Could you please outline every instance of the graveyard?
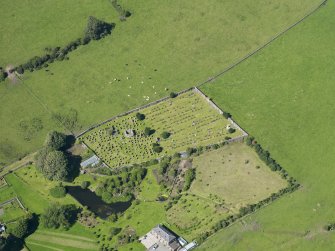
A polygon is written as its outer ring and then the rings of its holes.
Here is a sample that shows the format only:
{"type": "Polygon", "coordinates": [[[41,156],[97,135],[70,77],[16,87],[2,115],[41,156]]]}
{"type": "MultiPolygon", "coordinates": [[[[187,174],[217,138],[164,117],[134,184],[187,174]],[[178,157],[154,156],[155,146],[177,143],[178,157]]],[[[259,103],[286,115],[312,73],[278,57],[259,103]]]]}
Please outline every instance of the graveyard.
{"type": "Polygon", "coordinates": [[[90,131],[80,137],[80,140],[96,153],[102,161],[111,167],[116,167],[125,166],[131,164],[138,164],[168,155],[184,152],[189,148],[194,148],[214,144],[218,144],[224,141],[238,137],[243,136],[243,132],[236,128],[221,114],[211,106],[207,99],[194,91],[191,90],[174,98],[169,98],[151,106],[133,112],[125,116],[121,116],[90,131]],[[138,114],[144,115],[143,120],[137,118],[138,114]]]}

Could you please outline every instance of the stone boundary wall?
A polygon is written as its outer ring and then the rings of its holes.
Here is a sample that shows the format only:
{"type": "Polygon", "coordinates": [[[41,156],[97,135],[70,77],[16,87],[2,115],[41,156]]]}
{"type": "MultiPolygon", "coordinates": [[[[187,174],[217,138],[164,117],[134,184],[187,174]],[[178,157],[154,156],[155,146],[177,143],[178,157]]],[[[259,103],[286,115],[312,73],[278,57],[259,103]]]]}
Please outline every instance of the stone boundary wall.
{"type": "MultiPolygon", "coordinates": [[[[131,113],[142,110],[143,109],[157,104],[170,98],[171,97],[167,96],[165,97],[164,97],[155,101],[151,102],[147,104],[133,109],[120,114],[112,117],[98,124],[94,125],[90,127],[84,131],[74,136],[77,138],[81,137],[81,136],[90,131],[104,124],[114,120],[120,117],[125,116],[131,113]]],[[[185,93],[194,89],[194,87],[183,90],[177,93],[179,95],[185,93]]]]}
{"type": "Polygon", "coordinates": [[[211,82],[215,80],[222,75],[229,71],[249,58],[254,55],[277,39],[296,26],[302,22],[321,8],[326,4],[327,4],[328,0],[322,0],[320,3],[304,16],[299,20],[292,24],[282,31],[278,33],[273,37],[269,39],[266,43],[260,46],[243,57],[231,65],[221,71],[214,76],[209,77],[207,80],[197,84],[197,87],[200,87],[205,84],[211,82]]]}
{"type": "Polygon", "coordinates": [[[12,198],[1,203],[0,206],[1,207],[2,207],[8,204],[14,202],[12,201],[17,201],[20,207],[25,211],[27,211],[25,207],[24,207],[22,203],[18,197],[13,197],[15,198],[12,198]]]}
{"type": "MultiPolygon", "coordinates": [[[[211,106],[221,114],[223,114],[223,111],[207,96],[199,89],[196,87],[194,87],[194,91],[201,95],[211,106]]],[[[243,134],[242,138],[243,137],[244,138],[248,136],[248,133],[239,126],[232,118],[228,118],[228,120],[236,129],[240,130],[243,134]]],[[[237,139],[240,137],[236,138],[237,139]]],[[[232,140],[234,140],[233,138],[232,140]]]]}

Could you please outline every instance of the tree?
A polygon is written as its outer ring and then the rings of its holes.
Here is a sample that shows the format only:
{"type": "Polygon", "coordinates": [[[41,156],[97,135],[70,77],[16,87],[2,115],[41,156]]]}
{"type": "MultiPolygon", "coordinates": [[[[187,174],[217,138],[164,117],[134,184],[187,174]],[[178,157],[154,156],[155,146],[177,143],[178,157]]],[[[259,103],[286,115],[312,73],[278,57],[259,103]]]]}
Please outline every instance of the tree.
{"type": "Polygon", "coordinates": [[[171,134],[169,132],[165,131],[161,134],[161,135],[163,139],[165,139],[169,138],[171,134]]]}
{"type": "Polygon", "coordinates": [[[66,146],[66,135],[62,133],[56,131],[52,131],[50,132],[49,132],[46,138],[44,146],[48,148],[50,148],[56,150],[61,150],[65,148],[66,146]]]}
{"type": "Polygon", "coordinates": [[[61,198],[65,197],[67,192],[65,187],[61,184],[57,186],[50,189],[50,192],[51,196],[55,197],[56,198],[61,198]]]}
{"type": "Polygon", "coordinates": [[[53,204],[52,204],[47,208],[46,208],[40,219],[43,226],[47,228],[54,228],[56,229],[61,227],[67,229],[74,223],[77,212],[77,208],[73,205],[61,205],[57,203],[53,204]]]}
{"type": "Polygon", "coordinates": [[[18,220],[16,224],[13,229],[11,229],[10,233],[14,236],[20,239],[22,239],[27,235],[28,231],[29,220],[27,218],[23,218],[19,220],[18,220]]]}
{"type": "Polygon", "coordinates": [[[35,161],[37,169],[42,172],[42,170],[44,167],[44,165],[46,157],[50,151],[50,149],[46,147],[45,147],[40,150],[39,150],[35,156],[35,161]]]}
{"type": "Polygon", "coordinates": [[[145,115],[141,113],[136,113],[136,118],[141,121],[145,119],[145,115]]]}
{"type": "Polygon", "coordinates": [[[67,177],[69,173],[69,164],[67,159],[64,153],[60,151],[52,151],[47,154],[47,155],[45,159],[43,167],[42,167],[41,171],[46,178],[50,180],[66,180],[67,177]]]}
{"type": "Polygon", "coordinates": [[[111,33],[112,30],[114,25],[100,20],[92,16],[89,16],[86,29],[84,38],[86,39],[93,40],[98,40],[111,33]]]}

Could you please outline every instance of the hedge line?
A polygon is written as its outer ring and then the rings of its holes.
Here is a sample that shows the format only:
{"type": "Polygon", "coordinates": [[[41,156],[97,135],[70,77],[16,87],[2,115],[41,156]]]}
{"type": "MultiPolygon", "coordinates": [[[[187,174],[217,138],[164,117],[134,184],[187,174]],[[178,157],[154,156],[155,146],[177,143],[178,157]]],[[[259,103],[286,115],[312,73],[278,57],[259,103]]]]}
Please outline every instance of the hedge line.
{"type": "MultiPolygon", "coordinates": [[[[35,70],[39,70],[43,68],[48,67],[48,64],[52,63],[57,60],[57,61],[68,60],[68,54],[78,48],[79,46],[88,44],[92,40],[98,40],[110,34],[115,25],[114,23],[107,23],[98,19],[94,17],[90,16],[88,19],[87,26],[84,33],[83,37],[72,41],[62,48],[61,47],[49,48],[45,48],[46,53],[41,56],[35,56],[24,63],[14,68],[9,70],[9,73],[18,72],[16,73],[23,74],[25,70],[32,72],[35,70]]],[[[0,81],[3,81],[7,78],[8,74],[0,66],[0,81]]]]}
{"type": "Polygon", "coordinates": [[[255,204],[248,205],[244,207],[240,208],[239,213],[228,217],[220,221],[213,225],[211,229],[197,236],[197,240],[198,244],[204,242],[207,238],[215,233],[221,229],[227,227],[233,223],[237,220],[246,215],[254,212],[260,208],[265,206],[277,199],[286,194],[291,193],[298,189],[300,185],[293,177],[289,177],[288,173],[273,159],[270,157],[270,153],[262,148],[260,144],[255,141],[254,137],[249,136],[246,140],[246,144],[254,149],[267,166],[273,171],[277,171],[281,173],[283,178],[287,180],[289,185],[285,188],[282,189],[275,193],[272,193],[271,196],[255,204]]]}

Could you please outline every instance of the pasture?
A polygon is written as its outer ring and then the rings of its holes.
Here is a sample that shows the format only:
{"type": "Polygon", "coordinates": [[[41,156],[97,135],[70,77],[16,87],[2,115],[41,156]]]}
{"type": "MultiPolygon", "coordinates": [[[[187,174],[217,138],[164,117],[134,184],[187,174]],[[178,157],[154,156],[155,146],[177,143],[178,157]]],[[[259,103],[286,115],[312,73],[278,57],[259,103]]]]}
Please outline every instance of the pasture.
{"type": "Polygon", "coordinates": [[[224,141],[226,137],[233,138],[243,135],[239,129],[232,133],[228,133],[227,126],[231,126],[231,123],[210,106],[206,100],[201,96],[193,91],[189,91],[174,98],[170,98],[152,106],[142,109],[138,112],[145,115],[145,120],[140,120],[136,118],[136,112],[118,118],[112,121],[100,126],[85,134],[80,138],[107,164],[111,167],[118,167],[136,163],[140,163],[166,155],[172,155],[177,152],[187,151],[185,150],[190,147],[205,146],[212,144],[217,144],[224,141]],[[154,152],[152,144],[157,143],[164,149],[161,153],[154,152]],[[146,127],[151,128],[154,132],[150,136],[143,134],[146,127]],[[161,137],[162,132],[167,132],[171,134],[167,139],[161,137]],[[126,130],[131,130],[134,135],[126,137],[126,130]]]}
{"type": "Polygon", "coordinates": [[[165,88],[174,91],[185,89],[205,80],[262,44],[275,34],[300,18],[320,1],[318,0],[284,0],[273,2],[258,0],[248,5],[243,0],[233,1],[179,1],[175,0],[161,3],[156,1],[119,1],[126,8],[134,14],[125,22],[120,22],[116,13],[107,0],[63,1],[14,1],[4,0],[1,5],[6,11],[0,18],[2,24],[0,28],[2,36],[0,51],[1,57],[0,65],[16,64],[42,53],[45,47],[63,45],[82,34],[88,16],[92,15],[107,21],[116,23],[116,27],[111,36],[79,48],[68,56],[71,60],[53,63],[46,69],[30,73],[25,73],[22,82],[14,84],[8,80],[0,85],[0,121],[0,161],[2,166],[17,159],[23,155],[39,148],[47,131],[62,128],[60,124],[51,117],[55,113],[72,121],[76,126],[72,129],[76,132],[93,124],[130,109],[167,95],[165,88]]]}
{"type": "Polygon", "coordinates": [[[193,160],[193,167],[196,168],[196,180],[193,182],[189,192],[206,198],[215,201],[223,201],[224,205],[232,212],[237,213],[240,208],[249,204],[254,204],[268,197],[272,194],[288,186],[287,182],[281,177],[279,173],[273,172],[264,162],[260,160],[255,151],[250,147],[243,143],[234,143],[213,151],[205,153],[193,160]]]}
{"type": "Polygon", "coordinates": [[[335,122],[333,114],[335,85],[335,78],[333,72],[335,71],[333,43],[335,36],[333,30],[335,23],[335,1],[329,1],[326,5],[313,15],[275,42],[254,56],[230,71],[221,78],[210,84],[206,85],[201,89],[222,107],[229,109],[241,126],[248,128],[248,132],[254,136],[290,174],[298,180],[303,188],[279,200],[251,216],[246,218],[244,224],[237,224],[216,234],[201,246],[198,250],[244,250],[248,249],[259,250],[331,250],[335,245],[335,239],[333,233],[323,231],[321,227],[334,220],[334,188],[333,183],[335,176],[334,170],[335,154],[333,126],[335,122]]]}

